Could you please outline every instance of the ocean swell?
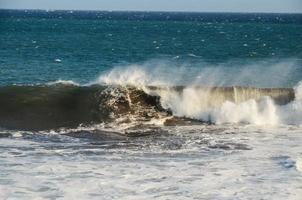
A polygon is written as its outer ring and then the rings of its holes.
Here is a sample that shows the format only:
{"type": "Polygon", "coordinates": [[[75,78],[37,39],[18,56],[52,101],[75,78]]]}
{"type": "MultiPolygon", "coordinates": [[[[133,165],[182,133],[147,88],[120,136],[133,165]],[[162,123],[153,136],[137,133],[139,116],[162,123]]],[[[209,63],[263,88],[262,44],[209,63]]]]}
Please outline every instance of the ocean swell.
{"type": "MultiPolygon", "coordinates": [[[[206,122],[215,123],[240,123],[265,124],[278,124],[283,120],[292,122],[292,115],[287,113],[289,112],[300,114],[301,103],[295,96],[294,90],[290,88],[271,88],[233,87],[220,87],[214,88],[210,87],[166,86],[146,86],[140,87],[125,85],[103,85],[81,86],[66,84],[55,84],[53,85],[25,86],[6,86],[0,88],[0,126],[6,128],[12,129],[39,130],[65,128],[74,128],[80,126],[87,126],[95,124],[104,123],[110,126],[119,126],[127,124],[133,126],[137,126],[145,124],[151,124],[155,121],[161,121],[163,125],[178,125],[183,124],[184,119],[188,120],[190,119],[200,121],[200,123],[206,122]]],[[[295,90],[300,92],[300,87],[295,90]]]]}

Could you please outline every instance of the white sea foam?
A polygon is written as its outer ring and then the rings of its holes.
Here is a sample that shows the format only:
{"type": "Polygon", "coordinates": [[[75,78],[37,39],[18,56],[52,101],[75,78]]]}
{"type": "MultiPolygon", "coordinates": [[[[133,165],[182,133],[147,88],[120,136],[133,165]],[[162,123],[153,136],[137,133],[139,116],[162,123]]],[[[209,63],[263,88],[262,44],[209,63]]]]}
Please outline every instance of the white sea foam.
{"type": "Polygon", "coordinates": [[[8,190],[1,186],[0,187],[0,199],[4,199],[2,200],[8,199],[9,194],[8,190]]]}
{"type": "Polygon", "coordinates": [[[2,151],[1,165],[2,178],[0,182],[0,199],[132,199],[216,199],[220,200],[229,199],[288,199],[297,200],[301,195],[301,162],[296,158],[301,157],[301,130],[287,127],[276,127],[238,126],[219,125],[215,126],[199,125],[201,126],[171,127],[165,127],[169,134],[164,134],[152,137],[129,138],[125,140],[111,141],[85,138],[79,139],[58,134],[53,137],[45,134],[16,139],[12,137],[1,139],[2,151]]]}
{"type": "Polygon", "coordinates": [[[179,116],[183,116],[200,120],[213,122],[217,124],[230,123],[248,123],[260,125],[275,125],[279,123],[278,109],[279,109],[277,105],[275,105],[272,99],[268,97],[264,97],[259,100],[251,99],[240,103],[236,103],[229,101],[225,101],[221,106],[215,107],[208,106],[210,101],[215,100],[210,97],[208,93],[204,93],[197,89],[192,87],[190,88],[186,88],[182,93],[174,92],[176,91],[163,90],[156,92],[156,95],[160,96],[160,100],[163,107],[172,111],[174,115],[179,116]]]}
{"type": "Polygon", "coordinates": [[[263,97],[259,100],[252,99],[239,103],[235,103],[230,101],[226,101],[219,107],[210,107],[206,106],[205,102],[208,98],[206,93],[204,94],[198,90],[191,88],[184,89],[183,93],[170,92],[166,90],[158,93],[161,98],[161,103],[164,108],[171,109],[173,113],[178,116],[183,116],[213,122],[218,124],[225,123],[248,123],[260,125],[293,124],[302,124],[302,102],[299,96],[302,90],[301,83],[295,89],[296,99],[288,104],[283,106],[277,105],[274,102],[270,97],[263,97]]]}
{"type": "Polygon", "coordinates": [[[269,85],[267,76],[270,75],[271,82],[276,83],[276,79],[280,85],[285,82],[288,77],[292,74],[292,68],[290,67],[286,70],[279,68],[286,63],[279,64],[273,67],[269,66],[261,71],[259,67],[244,67],[239,70],[240,72],[233,76],[233,82],[230,82],[230,72],[224,72],[221,67],[213,68],[205,68],[195,75],[191,81],[181,93],[169,89],[163,90],[151,91],[144,87],[147,85],[175,85],[182,80],[181,76],[188,73],[181,67],[173,70],[169,67],[170,74],[162,70],[155,67],[150,70],[150,64],[141,66],[134,66],[114,69],[107,74],[100,76],[96,83],[105,84],[132,85],[142,88],[149,94],[160,96],[160,100],[163,107],[172,111],[173,115],[187,117],[201,120],[210,121],[217,124],[230,123],[247,123],[259,125],[296,124],[302,124],[302,82],[295,87],[295,100],[286,105],[281,106],[275,104],[273,100],[269,97],[263,97],[259,99],[251,99],[241,102],[237,102],[225,101],[220,107],[209,107],[209,101],[208,94],[201,91],[191,86],[201,85],[220,86],[245,83],[241,81],[247,79],[248,75],[255,74],[252,77],[260,83],[262,80],[263,85],[269,85]]]}
{"type": "Polygon", "coordinates": [[[55,85],[59,84],[66,85],[73,85],[77,86],[81,85],[71,80],[63,80],[59,79],[59,80],[47,83],[47,85],[55,85]]]}
{"type": "Polygon", "coordinates": [[[302,158],[298,158],[296,162],[296,169],[301,172],[302,172],[302,158]]]}

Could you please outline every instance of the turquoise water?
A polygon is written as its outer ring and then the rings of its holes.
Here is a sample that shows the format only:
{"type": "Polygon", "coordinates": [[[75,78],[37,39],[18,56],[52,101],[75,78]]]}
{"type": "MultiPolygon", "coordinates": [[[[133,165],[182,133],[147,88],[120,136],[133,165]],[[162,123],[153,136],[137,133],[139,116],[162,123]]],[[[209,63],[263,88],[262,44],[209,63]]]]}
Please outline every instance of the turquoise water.
{"type": "MultiPolygon", "coordinates": [[[[107,12],[77,12],[73,13],[60,11],[55,12],[37,11],[12,11],[0,10],[0,16],[0,47],[0,67],[1,71],[0,84],[4,85],[11,84],[21,84],[44,83],[60,79],[71,80],[81,83],[86,83],[95,79],[103,73],[117,66],[127,66],[133,64],[144,64],[152,62],[150,69],[155,66],[166,67],[175,71],[181,66],[188,68],[188,74],[193,67],[194,73],[204,67],[221,65],[225,67],[234,67],[237,72],[242,66],[254,64],[265,67],[284,62],[294,68],[293,76],[284,85],[295,85],[302,73],[301,67],[302,49],[302,15],[258,14],[218,14],[178,13],[115,13],[111,14],[107,12]]],[[[190,73],[186,78],[192,78],[190,73]]]]}

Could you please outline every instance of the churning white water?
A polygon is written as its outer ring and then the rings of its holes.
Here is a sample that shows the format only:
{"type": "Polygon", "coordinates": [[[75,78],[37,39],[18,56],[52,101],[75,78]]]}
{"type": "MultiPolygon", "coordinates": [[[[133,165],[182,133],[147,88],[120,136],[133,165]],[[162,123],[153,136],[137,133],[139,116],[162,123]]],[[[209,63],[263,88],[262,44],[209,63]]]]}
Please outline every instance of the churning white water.
{"type": "Polygon", "coordinates": [[[97,130],[87,133],[75,134],[71,137],[53,132],[47,133],[12,132],[10,136],[6,136],[10,132],[1,131],[1,145],[0,164],[1,168],[0,191],[0,199],[130,199],[209,199],[286,199],[299,200],[302,194],[302,173],[301,169],[302,149],[301,126],[285,126],[271,127],[244,125],[237,126],[231,125],[195,125],[197,126],[173,127],[162,127],[160,133],[148,136],[129,138],[116,135],[108,135],[97,130]]]}
{"type": "MultiPolygon", "coordinates": [[[[158,86],[171,86],[175,79],[162,79],[159,73],[158,76],[150,75],[148,71],[138,67],[134,66],[127,68],[117,68],[111,71],[107,74],[100,77],[95,83],[104,84],[131,85],[142,88],[146,93],[160,97],[161,106],[172,111],[173,115],[182,117],[186,117],[205,121],[209,121],[217,124],[232,123],[246,123],[258,125],[298,124],[296,125],[302,124],[302,82],[298,83],[294,88],[294,99],[285,105],[277,105],[270,97],[259,93],[262,91],[257,91],[252,95],[247,95],[246,91],[236,94],[236,87],[234,87],[234,96],[235,100],[231,101],[220,94],[213,95],[213,92],[206,90],[202,90],[196,86],[196,82],[194,79],[192,83],[185,86],[182,92],[167,88],[165,89],[150,90],[147,86],[158,86]],[[219,104],[219,106],[210,106],[213,104],[219,104]],[[241,100],[236,102],[236,98],[241,100]]],[[[211,86],[213,81],[208,78],[207,84],[211,86]]],[[[252,90],[254,89],[248,88],[246,90],[252,90]]],[[[216,71],[212,73],[218,73],[216,71]]]]}

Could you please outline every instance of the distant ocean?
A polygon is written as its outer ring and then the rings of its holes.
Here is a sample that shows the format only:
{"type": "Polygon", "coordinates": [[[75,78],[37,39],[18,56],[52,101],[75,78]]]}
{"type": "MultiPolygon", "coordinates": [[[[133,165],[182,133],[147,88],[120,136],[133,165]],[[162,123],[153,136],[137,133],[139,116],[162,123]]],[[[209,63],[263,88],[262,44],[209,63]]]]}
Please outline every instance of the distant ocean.
{"type": "Polygon", "coordinates": [[[220,13],[138,12],[24,10],[0,10],[0,195],[0,199],[185,199],[301,199],[302,193],[302,14],[220,13]]]}

